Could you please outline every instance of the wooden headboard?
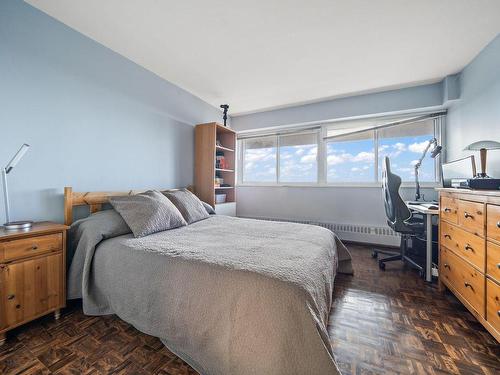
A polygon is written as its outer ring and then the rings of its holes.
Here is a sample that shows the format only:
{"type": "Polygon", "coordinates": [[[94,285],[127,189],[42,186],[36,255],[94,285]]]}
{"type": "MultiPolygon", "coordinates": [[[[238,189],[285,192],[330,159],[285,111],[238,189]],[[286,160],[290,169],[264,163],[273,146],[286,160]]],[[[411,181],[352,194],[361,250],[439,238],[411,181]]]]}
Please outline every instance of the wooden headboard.
{"type": "MultiPolygon", "coordinates": [[[[72,187],[64,187],[64,219],[66,225],[71,225],[73,221],[73,208],[76,206],[89,206],[90,214],[102,210],[102,205],[109,202],[109,198],[115,196],[125,196],[138,194],[146,191],[149,189],[137,190],[131,190],[119,192],[74,192],[72,187]]],[[[160,191],[174,191],[180,189],[160,189],[160,191]]],[[[188,185],[187,189],[193,192],[193,187],[188,185]]]]}

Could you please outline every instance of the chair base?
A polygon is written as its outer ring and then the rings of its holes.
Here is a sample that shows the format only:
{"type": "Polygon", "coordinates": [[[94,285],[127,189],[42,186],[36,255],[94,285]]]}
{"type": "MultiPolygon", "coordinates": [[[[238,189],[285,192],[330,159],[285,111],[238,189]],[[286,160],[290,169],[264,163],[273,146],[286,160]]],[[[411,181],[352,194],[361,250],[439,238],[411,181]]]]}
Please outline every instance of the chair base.
{"type": "Polygon", "coordinates": [[[419,265],[405,254],[407,247],[407,241],[410,236],[403,235],[401,239],[400,253],[388,251],[387,250],[375,249],[372,250],[372,258],[378,258],[379,254],[389,255],[386,257],[378,260],[380,270],[385,270],[386,264],[384,263],[388,262],[400,260],[405,264],[409,265],[413,268],[419,270],[419,276],[423,278],[425,276],[425,272],[423,267],[419,265]]]}

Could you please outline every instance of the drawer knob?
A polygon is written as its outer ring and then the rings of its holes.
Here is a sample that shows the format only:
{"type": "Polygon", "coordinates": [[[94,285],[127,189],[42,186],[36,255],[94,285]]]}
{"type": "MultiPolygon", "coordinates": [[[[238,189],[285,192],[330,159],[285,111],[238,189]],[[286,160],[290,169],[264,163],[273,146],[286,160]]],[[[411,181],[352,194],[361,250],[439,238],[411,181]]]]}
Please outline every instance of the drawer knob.
{"type": "Polygon", "coordinates": [[[497,228],[500,228],[500,222],[499,220],[496,224],[497,228]]]}
{"type": "Polygon", "coordinates": [[[32,250],[37,250],[38,248],[38,246],[37,245],[33,245],[32,248],[32,250]]]}
{"type": "Polygon", "coordinates": [[[470,251],[474,252],[474,249],[468,244],[466,244],[464,248],[467,252],[468,251],[470,250],[470,251]]]}
{"type": "Polygon", "coordinates": [[[15,295],[13,294],[11,294],[6,297],[8,298],[6,299],[11,300],[15,298],[15,295]]]}
{"type": "Polygon", "coordinates": [[[500,310],[499,311],[498,309],[497,314],[500,318],[500,310]]]}
{"type": "Polygon", "coordinates": [[[444,210],[444,212],[451,212],[451,209],[447,207],[445,207],[444,210]]]}
{"type": "Polygon", "coordinates": [[[464,217],[467,218],[473,218],[473,215],[469,214],[468,212],[464,212],[464,217]]]}
{"type": "Polygon", "coordinates": [[[20,303],[19,305],[18,303],[15,307],[17,308],[15,309],[20,309],[21,307],[20,303]]]}
{"type": "Polygon", "coordinates": [[[445,268],[451,269],[449,265],[446,263],[444,265],[445,268]]]}
{"type": "Polygon", "coordinates": [[[444,237],[450,239],[451,239],[451,236],[449,234],[445,234],[444,237]]]}
{"type": "Polygon", "coordinates": [[[467,282],[464,282],[464,286],[467,288],[468,286],[472,291],[473,289],[473,288],[471,284],[467,282]]]}
{"type": "Polygon", "coordinates": [[[500,263],[498,263],[497,266],[498,269],[500,269],[500,263]]]}

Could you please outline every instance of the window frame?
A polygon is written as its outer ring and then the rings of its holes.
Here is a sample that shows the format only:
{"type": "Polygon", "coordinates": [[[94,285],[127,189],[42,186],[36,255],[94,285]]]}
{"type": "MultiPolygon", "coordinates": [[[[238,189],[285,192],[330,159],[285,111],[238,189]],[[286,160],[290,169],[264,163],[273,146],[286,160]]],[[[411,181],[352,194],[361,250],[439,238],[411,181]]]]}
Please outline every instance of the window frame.
{"type": "MultiPolygon", "coordinates": [[[[374,133],[373,139],[374,145],[374,181],[366,182],[339,181],[335,182],[328,182],[327,146],[328,142],[326,138],[328,128],[332,126],[332,122],[319,124],[313,129],[306,129],[273,134],[264,134],[261,136],[256,135],[255,138],[259,138],[276,137],[276,177],[275,182],[244,182],[244,167],[245,140],[250,138],[238,139],[238,152],[237,165],[242,167],[237,168],[237,185],[243,187],[247,186],[284,187],[315,187],[319,188],[326,187],[381,187],[381,182],[378,175],[379,159],[379,129],[376,128],[372,129],[374,133]],[[280,137],[283,136],[301,134],[309,134],[312,133],[317,133],[317,153],[316,157],[317,165],[317,178],[316,182],[284,182],[280,181],[280,137]]],[[[434,159],[434,165],[435,181],[420,181],[421,187],[431,188],[441,186],[442,178],[440,171],[440,166],[443,155],[443,154],[434,159]]],[[[434,136],[437,140],[439,145],[443,145],[444,134],[445,128],[446,114],[440,114],[434,120],[434,136]]],[[[403,181],[401,187],[415,187],[415,181],[403,181]]],[[[429,157],[428,153],[425,157],[429,157]]]]}

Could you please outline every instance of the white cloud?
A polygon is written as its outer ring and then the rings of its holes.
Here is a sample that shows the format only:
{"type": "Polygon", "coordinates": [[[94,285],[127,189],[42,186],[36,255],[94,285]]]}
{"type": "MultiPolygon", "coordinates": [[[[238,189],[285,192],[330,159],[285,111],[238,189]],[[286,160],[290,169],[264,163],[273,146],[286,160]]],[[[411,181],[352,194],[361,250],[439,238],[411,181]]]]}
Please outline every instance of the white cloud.
{"type": "Polygon", "coordinates": [[[260,149],[254,149],[246,150],[245,155],[244,154],[245,161],[252,162],[257,162],[271,160],[275,158],[275,150],[271,148],[264,148],[260,149]]]}
{"type": "Polygon", "coordinates": [[[357,167],[352,167],[351,170],[352,172],[356,172],[361,171],[361,169],[357,167]]]}
{"type": "Polygon", "coordinates": [[[305,151],[304,148],[299,147],[295,152],[296,155],[299,156],[303,155],[305,151]]]}
{"type": "Polygon", "coordinates": [[[415,166],[418,162],[418,160],[412,160],[410,163],[410,165],[415,166]]]}
{"type": "Polygon", "coordinates": [[[351,161],[356,162],[372,162],[374,159],[374,153],[372,152],[364,152],[364,151],[359,153],[351,159],[351,161]]]}
{"type": "Polygon", "coordinates": [[[393,147],[394,148],[399,151],[405,151],[406,149],[406,145],[404,143],[398,142],[394,144],[393,147]]]}
{"type": "Polygon", "coordinates": [[[411,151],[415,153],[423,153],[428,144],[428,141],[425,141],[418,143],[413,143],[408,146],[408,149],[411,151]]]}
{"type": "Polygon", "coordinates": [[[343,163],[346,160],[340,155],[332,154],[327,157],[327,161],[328,165],[335,165],[343,163]]]}
{"type": "Polygon", "coordinates": [[[358,155],[354,155],[347,153],[339,154],[335,154],[329,155],[327,159],[328,165],[333,165],[340,164],[346,162],[355,162],[370,163],[374,161],[374,152],[366,152],[364,151],[357,154],[358,155]]]}
{"type": "Polygon", "coordinates": [[[311,163],[316,162],[316,156],[315,154],[313,155],[309,154],[301,157],[300,162],[303,163],[311,163]]]}

